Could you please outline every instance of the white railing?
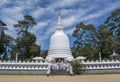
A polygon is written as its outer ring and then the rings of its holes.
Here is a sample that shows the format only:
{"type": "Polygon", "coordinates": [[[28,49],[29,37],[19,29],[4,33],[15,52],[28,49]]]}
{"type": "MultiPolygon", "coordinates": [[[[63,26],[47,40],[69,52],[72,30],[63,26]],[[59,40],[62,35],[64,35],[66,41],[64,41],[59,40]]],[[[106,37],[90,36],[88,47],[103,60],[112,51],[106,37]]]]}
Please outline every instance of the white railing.
{"type": "Polygon", "coordinates": [[[108,60],[106,61],[104,60],[102,61],[84,61],[80,62],[84,65],[83,69],[116,69],[120,68],[120,61],[118,60],[110,60],[112,61],[108,60]]]}
{"type": "Polygon", "coordinates": [[[9,69],[13,70],[11,69],[16,70],[48,70],[48,67],[49,63],[45,62],[37,62],[33,61],[29,62],[31,61],[24,62],[26,61],[21,62],[21,61],[16,62],[14,61],[0,61],[0,70],[3,69],[9,69]]]}

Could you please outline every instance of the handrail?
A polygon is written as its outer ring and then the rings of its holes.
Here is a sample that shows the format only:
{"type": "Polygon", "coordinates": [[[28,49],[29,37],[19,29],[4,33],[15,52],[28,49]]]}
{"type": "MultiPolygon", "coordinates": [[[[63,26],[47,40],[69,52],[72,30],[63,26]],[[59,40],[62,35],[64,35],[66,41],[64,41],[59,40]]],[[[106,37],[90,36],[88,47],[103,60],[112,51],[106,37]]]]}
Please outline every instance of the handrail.
{"type": "Polygon", "coordinates": [[[69,63],[70,71],[69,69],[70,75],[73,75],[73,72],[72,67],[69,63]]]}
{"type": "Polygon", "coordinates": [[[51,63],[49,63],[48,66],[47,75],[50,75],[51,71],[51,63]]]}

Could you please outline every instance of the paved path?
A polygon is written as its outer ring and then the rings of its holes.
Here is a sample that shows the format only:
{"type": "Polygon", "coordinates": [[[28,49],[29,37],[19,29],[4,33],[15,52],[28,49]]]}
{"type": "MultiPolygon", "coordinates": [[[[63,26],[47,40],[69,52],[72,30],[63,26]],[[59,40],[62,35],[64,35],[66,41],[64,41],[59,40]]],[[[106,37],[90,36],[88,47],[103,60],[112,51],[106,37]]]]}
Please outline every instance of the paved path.
{"type": "Polygon", "coordinates": [[[120,74],[105,74],[103,75],[86,75],[72,76],[51,76],[37,75],[0,75],[0,82],[120,82],[120,74]]]}

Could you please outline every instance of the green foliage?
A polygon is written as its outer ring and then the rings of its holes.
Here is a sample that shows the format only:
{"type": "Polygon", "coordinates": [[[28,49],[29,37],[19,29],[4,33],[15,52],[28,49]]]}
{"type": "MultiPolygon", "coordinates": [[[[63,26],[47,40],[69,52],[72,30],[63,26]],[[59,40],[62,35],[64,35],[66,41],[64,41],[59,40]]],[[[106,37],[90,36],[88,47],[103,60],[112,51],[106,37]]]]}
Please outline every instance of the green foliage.
{"type": "Polygon", "coordinates": [[[2,57],[0,57],[0,62],[2,59],[2,57]]]}
{"type": "Polygon", "coordinates": [[[24,35],[27,36],[27,32],[28,33],[30,28],[31,28],[35,25],[36,25],[35,19],[31,16],[27,15],[25,15],[24,18],[24,20],[20,21],[17,22],[19,23],[14,25],[14,26],[17,30],[15,31],[18,31],[18,35],[20,35],[20,34],[24,36],[24,35]]]}
{"type": "Polygon", "coordinates": [[[45,59],[48,53],[48,50],[42,50],[40,56],[44,58],[45,59]]]}
{"type": "Polygon", "coordinates": [[[4,23],[0,20],[0,32],[1,32],[0,36],[1,34],[0,39],[0,55],[3,54],[3,58],[2,56],[1,59],[6,60],[8,60],[8,54],[7,53],[11,51],[13,46],[14,46],[13,41],[14,43],[14,39],[10,36],[6,34],[5,33],[6,29],[7,30],[6,24],[4,23]]]}
{"type": "Polygon", "coordinates": [[[96,35],[99,41],[102,41],[106,39],[111,36],[112,36],[112,31],[106,27],[108,26],[104,24],[102,26],[101,24],[98,28],[97,35],[96,35]]]}
{"type": "Polygon", "coordinates": [[[35,35],[34,35],[30,33],[28,33],[27,36],[20,37],[16,39],[16,43],[17,43],[13,50],[13,56],[11,57],[15,58],[15,54],[18,53],[19,53],[19,57],[22,61],[23,60],[35,57],[36,56],[40,56],[40,45],[39,47],[36,43],[35,45],[36,39],[35,35]]]}
{"type": "Polygon", "coordinates": [[[116,10],[112,12],[110,16],[108,17],[107,18],[105,22],[105,24],[108,26],[106,27],[112,31],[113,40],[114,38],[113,44],[116,44],[111,46],[115,47],[115,51],[118,51],[116,52],[120,54],[120,9],[116,9],[116,10]]]}
{"type": "Polygon", "coordinates": [[[96,43],[96,36],[95,38],[96,31],[95,27],[91,24],[86,25],[82,23],[81,23],[77,25],[76,28],[73,33],[73,37],[77,38],[76,39],[74,42],[74,46],[75,48],[79,48],[86,45],[89,45],[93,47],[97,45],[93,44],[95,41],[96,43]]]}
{"type": "Polygon", "coordinates": [[[107,25],[101,25],[98,27],[97,38],[98,40],[98,44],[97,49],[99,50],[96,50],[102,53],[102,58],[109,58],[109,54],[110,55],[113,53],[110,51],[113,51],[113,49],[116,49],[116,44],[115,39],[112,34],[112,32],[108,27],[107,25]]]}
{"type": "Polygon", "coordinates": [[[120,33],[119,29],[120,31],[120,9],[115,9],[117,10],[113,11],[109,17],[107,17],[107,21],[106,19],[105,23],[108,27],[110,29],[115,33],[113,34],[119,35],[120,33]]]}
{"type": "Polygon", "coordinates": [[[76,27],[76,28],[73,33],[73,36],[75,39],[73,46],[72,52],[73,52],[74,57],[80,56],[81,55],[87,57],[87,59],[91,60],[98,59],[98,56],[97,56],[99,52],[101,52],[102,58],[103,59],[107,58],[108,59],[110,55],[111,55],[113,50],[115,50],[119,55],[120,53],[120,25],[120,9],[116,9],[116,10],[112,12],[110,16],[105,20],[105,24],[99,25],[97,30],[92,24],[88,24],[86,25],[83,23],[78,24],[76,27]]]}
{"type": "Polygon", "coordinates": [[[77,38],[76,39],[74,42],[73,53],[74,57],[81,56],[79,55],[84,56],[85,56],[90,59],[92,59],[94,55],[94,49],[97,45],[95,44],[97,44],[96,35],[96,31],[95,27],[91,24],[86,25],[82,23],[81,23],[77,25],[76,28],[73,33],[73,37],[77,38]]]}
{"type": "Polygon", "coordinates": [[[17,22],[19,23],[14,25],[14,26],[16,29],[18,33],[18,38],[16,40],[16,44],[13,49],[12,52],[12,57],[11,55],[12,59],[16,59],[15,58],[16,53],[18,53],[19,59],[24,60],[30,60],[34,57],[36,56],[40,56],[40,46],[39,46],[35,43],[36,41],[36,36],[28,31],[34,26],[35,25],[36,25],[34,17],[33,19],[32,16],[26,15],[25,17],[24,15],[24,20],[20,21],[17,22]]]}
{"type": "Polygon", "coordinates": [[[71,61],[70,63],[72,67],[73,73],[76,74],[80,74],[81,72],[81,70],[84,65],[82,64],[78,61],[71,61]]]}

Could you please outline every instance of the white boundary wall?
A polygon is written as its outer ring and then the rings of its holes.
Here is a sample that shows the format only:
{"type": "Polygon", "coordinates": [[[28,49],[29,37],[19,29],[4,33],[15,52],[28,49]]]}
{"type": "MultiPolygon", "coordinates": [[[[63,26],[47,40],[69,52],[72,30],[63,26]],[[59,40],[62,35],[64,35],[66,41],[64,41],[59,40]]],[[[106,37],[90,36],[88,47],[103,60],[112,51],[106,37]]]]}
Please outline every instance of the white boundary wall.
{"type": "Polygon", "coordinates": [[[108,60],[106,61],[104,60],[102,61],[84,61],[80,62],[85,66],[81,69],[84,70],[81,72],[86,73],[120,73],[120,61],[118,60],[110,60],[112,61],[108,60]]]}
{"type": "Polygon", "coordinates": [[[26,61],[28,62],[22,61],[24,62],[18,61],[19,62],[11,61],[2,61],[4,62],[0,61],[0,74],[47,74],[48,69],[49,65],[49,63],[45,62],[38,62],[30,61],[32,62],[26,61]]]}
{"type": "MultiPolygon", "coordinates": [[[[26,61],[21,62],[21,61],[16,62],[14,61],[0,61],[0,74],[50,74],[50,68],[51,70],[50,65],[52,64],[45,62],[30,61],[32,62],[29,61],[25,62],[26,61]]],[[[83,61],[79,63],[82,63],[84,66],[81,71],[83,73],[120,73],[120,61],[118,60],[114,61],[114,60],[109,61],[111,60],[104,61],[103,59],[103,61],[99,62],[101,61],[83,61]]]]}

